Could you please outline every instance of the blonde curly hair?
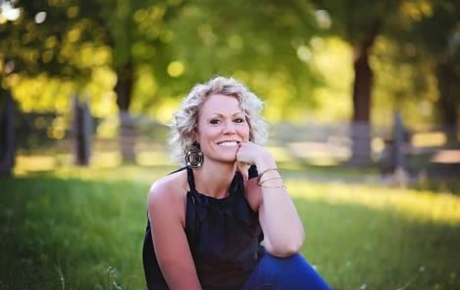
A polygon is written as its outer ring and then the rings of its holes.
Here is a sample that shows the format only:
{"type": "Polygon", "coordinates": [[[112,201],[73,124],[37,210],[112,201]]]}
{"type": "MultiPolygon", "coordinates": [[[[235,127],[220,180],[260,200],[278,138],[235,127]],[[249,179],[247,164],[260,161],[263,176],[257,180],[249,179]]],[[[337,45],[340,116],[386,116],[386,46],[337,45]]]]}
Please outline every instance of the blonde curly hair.
{"type": "Polygon", "coordinates": [[[233,78],[218,76],[205,83],[195,85],[185,98],[184,98],[180,107],[173,115],[173,120],[170,125],[171,133],[169,143],[172,149],[173,158],[177,161],[183,163],[185,154],[195,141],[193,135],[197,127],[199,111],[209,95],[219,94],[236,97],[240,104],[240,106],[245,115],[250,128],[250,132],[249,141],[261,145],[265,143],[268,135],[267,130],[267,124],[261,115],[261,112],[264,106],[264,102],[258,98],[255,94],[250,91],[241,83],[233,78]]]}

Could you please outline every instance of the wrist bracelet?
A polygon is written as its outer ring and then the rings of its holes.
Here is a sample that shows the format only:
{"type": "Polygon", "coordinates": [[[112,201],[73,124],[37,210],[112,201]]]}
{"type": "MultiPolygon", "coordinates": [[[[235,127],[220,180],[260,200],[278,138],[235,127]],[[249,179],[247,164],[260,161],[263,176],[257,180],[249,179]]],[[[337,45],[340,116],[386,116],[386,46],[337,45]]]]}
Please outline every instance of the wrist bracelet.
{"type": "Polygon", "coordinates": [[[275,171],[279,172],[277,168],[270,168],[266,169],[259,174],[257,178],[257,184],[260,185],[262,176],[267,172],[270,171],[275,171]]]}
{"type": "Polygon", "coordinates": [[[282,185],[270,186],[263,185],[260,187],[269,188],[282,188],[286,189],[286,186],[284,184],[280,184],[282,185]]]}
{"type": "Polygon", "coordinates": [[[260,186],[266,188],[282,188],[286,189],[286,187],[283,182],[281,177],[274,177],[276,178],[271,178],[264,181],[260,183],[260,186]],[[268,187],[265,183],[271,180],[277,180],[277,179],[281,180],[281,184],[277,185],[269,186],[268,187]]]}
{"type": "Polygon", "coordinates": [[[258,183],[258,185],[262,186],[263,184],[269,181],[274,180],[282,180],[282,177],[278,176],[276,177],[274,177],[263,180],[258,183]]]}

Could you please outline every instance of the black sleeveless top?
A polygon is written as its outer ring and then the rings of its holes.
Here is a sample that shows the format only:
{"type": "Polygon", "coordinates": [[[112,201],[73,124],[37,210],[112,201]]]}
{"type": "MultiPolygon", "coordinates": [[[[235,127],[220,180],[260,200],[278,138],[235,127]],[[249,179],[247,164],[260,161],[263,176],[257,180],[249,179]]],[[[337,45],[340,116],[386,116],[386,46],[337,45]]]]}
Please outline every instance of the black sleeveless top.
{"type": "MultiPolygon", "coordinates": [[[[187,168],[188,181],[190,189],[187,193],[185,230],[199,279],[203,289],[210,290],[231,290],[240,289],[265,252],[260,243],[263,238],[263,234],[259,222],[257,213],[252,210],[244,194],[244,187],[242,175],[237,172],[229,188],[229,195],[221,200],[199,193],[195,188],[192,169],[187,168]]],[[[152,241],[149,221],[148,220],[143,247],[143,264],[148,290],[169,290],[157,261],[152,241]]],[[[257,176],[257,169],[253,165],[249,171],[249,179],[257,176]]]]}

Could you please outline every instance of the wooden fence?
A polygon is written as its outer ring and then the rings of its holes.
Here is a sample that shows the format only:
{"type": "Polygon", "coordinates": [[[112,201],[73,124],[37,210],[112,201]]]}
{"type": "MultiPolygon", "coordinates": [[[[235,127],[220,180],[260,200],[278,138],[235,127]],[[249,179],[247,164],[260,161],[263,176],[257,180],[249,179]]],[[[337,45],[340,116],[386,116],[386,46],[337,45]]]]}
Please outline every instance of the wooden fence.
{"type": "MultiPolygon", "coordinates": [[[[278,156],[281,161],[292,161],[321,166],[342,165],[358,167],[363,166],[376,166],[382,174],[406,173],[411,174],[427,173],[440,175],[457,173],[455,168],[460,165],[459,131],[454,128],[438,127],[420,129],[406,128],[400,115],[396,111],[392,127],[373,127],[362,124],[330,124],[308,123],[302,124],[280,123],[271,126],[269,146],[278,156]],[[358,142],[361,146],[352,146],[358,142]]],[[[52,119],[58,117],[54,114],[15,114],[11,106],[3,110],[0,116],[1,140],[0,151],[2,172],[5,176],[13,171],[16,147],[21,161],[28,156],[40,156],[48,159],[47,163],[56,166],[75,164],[81,166],[94,165],[104,167],[120,165],[123,161],[124,144],[129,144],[131,152],[135,153],[135,160],[139,165],[172,164],[168,157],[169,149],[167,145],[168,127],[145,117],[132,117],[129,126],[122,130],[132,130],[119,138],[119,118],[97,119],[92,118],[87,104],[75,98],[72,117],[63,133],[58,137],[45,134],[53,124],[52,119]],[[14,120],[22,120],[22,125],[14,125],[14,120]]]]}

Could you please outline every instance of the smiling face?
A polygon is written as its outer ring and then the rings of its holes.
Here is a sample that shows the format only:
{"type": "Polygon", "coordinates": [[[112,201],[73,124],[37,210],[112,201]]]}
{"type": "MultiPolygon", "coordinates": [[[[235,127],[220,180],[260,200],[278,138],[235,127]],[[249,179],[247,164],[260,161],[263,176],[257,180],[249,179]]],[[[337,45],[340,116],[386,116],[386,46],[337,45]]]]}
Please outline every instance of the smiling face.
{"type": "Polygon", "coordinates": [[[236,154],[239,147],[239,143],[245,141],[249,141],[250,129],[246,117],[240,106],[239,102],[236,97],[216,94],[207,97],[199,112],[197,131],[195,137],[201,148],[206,159],[221,162],[236,162],[236,154]]]}

